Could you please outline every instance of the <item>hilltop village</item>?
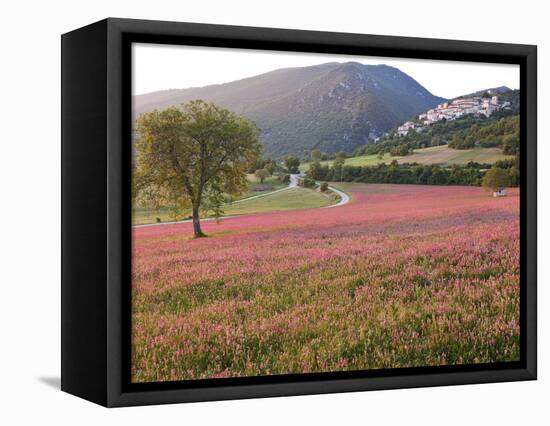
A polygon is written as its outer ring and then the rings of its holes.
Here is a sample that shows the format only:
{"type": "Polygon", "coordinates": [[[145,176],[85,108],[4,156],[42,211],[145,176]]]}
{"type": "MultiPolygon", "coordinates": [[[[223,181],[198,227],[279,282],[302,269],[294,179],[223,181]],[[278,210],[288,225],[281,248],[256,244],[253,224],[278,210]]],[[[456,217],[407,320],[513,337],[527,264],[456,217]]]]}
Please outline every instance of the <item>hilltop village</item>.
{"type": "Polygon", "coordinates": [[[443,120],[451,121],[468,114],[489,117],[497,110],[510,108],[510,102],[499,102],[499,97],[496,95],[491,97],[475,96],[463,98],[458,98],[454,100],[440,104],[436,107],[418,116],[418,121],[408,121],[397,128],[397,133],[402,136],[405,135],[412,129],[418,132],[423,130],[427,126],[443,120]]]}

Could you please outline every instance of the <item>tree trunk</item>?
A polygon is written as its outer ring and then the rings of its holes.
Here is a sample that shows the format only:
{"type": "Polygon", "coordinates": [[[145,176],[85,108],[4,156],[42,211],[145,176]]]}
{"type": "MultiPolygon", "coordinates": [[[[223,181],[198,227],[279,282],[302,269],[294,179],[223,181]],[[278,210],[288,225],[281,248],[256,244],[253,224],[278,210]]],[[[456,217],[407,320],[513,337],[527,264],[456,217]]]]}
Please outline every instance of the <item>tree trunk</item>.
{"type": "Polygon", "coordinates": [[[205,237],[207,236],[202,232],[201,227],[199,213],[199,207],[197,206],[193,206],[192,213],[192,217],[194,234],[194,238],[198,238],[205,237]]]}

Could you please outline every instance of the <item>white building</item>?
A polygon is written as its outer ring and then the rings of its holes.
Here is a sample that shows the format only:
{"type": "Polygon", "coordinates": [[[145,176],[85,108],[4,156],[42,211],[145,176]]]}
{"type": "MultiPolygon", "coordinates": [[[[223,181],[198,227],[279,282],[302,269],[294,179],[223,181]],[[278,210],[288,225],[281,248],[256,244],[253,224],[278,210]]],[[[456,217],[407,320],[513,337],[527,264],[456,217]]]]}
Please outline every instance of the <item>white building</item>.
{"type": "Polygon", "coordinates": [[[496,111],[503,109],[511,109],[511,102],[505,102],[499,103],[498,95],[490,98],[484,98],[480,96],[473,96],[469,98],[459,98],[452,101],[440,104],[435,108],[431,109],[424,113],[418,115],[418,119],[422,124],[410,121],[407,121],[397,128],[398,135],[403,136],[407,134],[412,129],[418,132],[422,131],[425,127],[444,119],[448,121],[454,120],[468,114],[489,117],[496,111]]]}
{"type": "Polygon", "coordinates": [[[474,96],[469,98],[461,98],[448,102],[440,104],[435,108],[428,110],[425,114],[421,114],[417,117],[426,125],[428,125],[440,121],[444,119],[448,120],[453,120],[468,114],[483,115],[488,117],[496,111],[509,105],[509,103],[505,103],[499,104],[497,95],[490,98],[483,98],[478,96],[474,96]]]}
{"type": "Polygon", "coordinates": [[[408,133],[410,129],[414,129],[418,130],[420,126],[416,123],[411,121],[407,121],[402,125],[398,127],[397,132],[400,136],[404,136],[408,133]]]}

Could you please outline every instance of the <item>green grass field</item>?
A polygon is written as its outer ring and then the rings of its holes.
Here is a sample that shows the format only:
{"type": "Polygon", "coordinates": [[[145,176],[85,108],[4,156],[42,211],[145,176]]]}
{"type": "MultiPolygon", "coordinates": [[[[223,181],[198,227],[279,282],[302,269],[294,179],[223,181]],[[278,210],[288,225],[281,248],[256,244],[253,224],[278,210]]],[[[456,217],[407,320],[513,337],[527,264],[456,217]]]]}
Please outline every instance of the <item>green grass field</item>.
{"type": "MultiPolygon", "coordinates": [[[[275,211],[279,211],[322,207],[330,205],[337,201],[329,194],[325,194],[309,189],[301,188],[297,187],[261,197],[226,205],[223,208],[225,216],[239,215],[275,211]]],[[[157,216],[163,222],[168,222],[184,220],[189,218],[188,212],[175,217],[169,210],[162,210],[158,212],[146,209],[135,209],[133,213],[133,225],[139,225],[153,223],[157,223],[157,216]]],[[[262,194],[260,193],[252,193],[252,196],[262,194]]]]}
{"type": "Polygon", "coordinates": [[[240,196],[235,199],[240,200],[261,194],[271,192],[288,186],[287,184],[280,182],[276,176],[272,176],[268,178],[264,179],[263,184],[272,186],[274,188],[266,191],[253,191],[252,188],[256,185],[260,185],[260,180],[253,175],[255,174],[248,174],[247,178],[250,183],[250,189],[244,193],[240,196]]]}
{"type": "Polygon", "coordinates": [[[481,148],[477,147],[469,150],[457,150],[449,148],[445,145],[441,146],[427,148],[414,151],[413,154],[398,159],[398,163],[411,163],[416,162],[422,164],[440,164],[451,165],[455,164],[462,165],[472,161],[480,163],[493,163],[497,161],[514,157],[505,155],[500,148],[481,148]]]}
{"type": "MultiPolygon", "coordinates": [[[[136,208],[133,212],[133,217],[132,219],[133,225],[140,225],[152,223],[156,223],[158,218],[160,218],[161,222],[167,222],[180,221],[188,218],[190,213],[186,212],[175,216],[174,213],[167,209],[161,209],[160,212],[145,208],[136,208]]],[[[272,186],[272,188],[265,191],[253,191],[252,188],[256,185],[260,185],[260,180],[253,175],[255,174],[248,174],[247,177],[250,183],[250,189],[232,201],[237,201],[256,196],[261,194],[265,194],[279,190],[287,186],[288,185],[279,181],[276,176],[272,176],[264,180],[263,184],[272,186]]]]}
{"type": "Polygon", "coordinates": [[[313,190],[297,187],[270,195],[226,206],[224,209],[225,215],[238,215],[274,211],[293,210],[298,209],[324,207],[334,203],[329,196],[313,190]]]}
{"type": "MultiPolygon", "coordinates": [[[[355,166],[374,166],[380,163],[389,163],[395,159],[401,164],[407,163],[432,164],[452,165],[457,164],[461,165],[466,164],[471,161],[482,163],[493,163],[499,160],[513,158],[513,156],[504,155],[500,148],[481,148],[477,147],[469,150],[458,150],[452,149],[445,145],[433,147],[415,150],[411,155],[401,157],[397,156],[393,157],[386,153],[381,159],[376,155],[371,155],[347,158],[344,165],[355,166]]],[[[309,167],[309,163],[305,163],[300,166],[300,170],[307,171],[309,167]]],[[[332,161],[325,161],[321,164],[332,164],[332,161]]]]}
{"type": "Polygon", "coordinates": [[[255,174],[248,174],[247,179],[250,183],[249,190],[237,197],[233,201],[241,200],[262,194],[266,194],[283,188],[289,185],[288,184],[280,182],[276,176],[272,176],[268,178],[264,179],[263,185],[268,185],[273,188],[263,191],[254,191],[253,188],[257,185],[261,185],[260,180],[253,175],[255,174]]]}
{"type": "MultiPolygon", "coordinates": [[[[345,165],[354,166],[374,166],[383,162],[390,163],[393,159],[402,157],[391,157],[390,154],[385,154],[380,160],[377,155],[373,155],[354,157],[347,158],[345,161],[345,165]]],[[[309,168],[309,163],[304,163],[300,165],[300,170],[306,172],[309,168]]],[[[332,160],[327,161],[322,161],[321,164],[324,165],[332,165],[332,160]]]]}
{"type": "Polygon", "coordinates": [[[183,220],[188,218],[189,214],[188,212],[178,215],[174,216],[172,212],[167,209],[162,209],[159,211],[155,211],[150,209],[142,208],[134,208],[132,214],[132,225],[141,225],[155,223],[157,222],[157,218],[160,218],[161,222],[170,222],[183,220]]]}

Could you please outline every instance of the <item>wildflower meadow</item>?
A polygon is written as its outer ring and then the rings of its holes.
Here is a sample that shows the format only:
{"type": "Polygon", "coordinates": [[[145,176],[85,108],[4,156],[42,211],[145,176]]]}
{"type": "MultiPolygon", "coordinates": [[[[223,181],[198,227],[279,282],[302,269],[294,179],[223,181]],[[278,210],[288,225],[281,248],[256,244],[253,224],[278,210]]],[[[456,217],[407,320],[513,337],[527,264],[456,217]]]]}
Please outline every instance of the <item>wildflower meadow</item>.
{"type": "Polygon", "coordinates": [[[494,198],[479,187],[370,184],[340,184],[351,197],[349,204],[334,208],[316,208],[244,215],[227,218],[218,223],[205,221],[202,228],[209,238],[192,239],[192,223],[133,228],[132,293],[132,381],[137,382],[164,381],[426,366],[484,363],[519,360],[519,191],[511,188],[506,197],[494,198]]]}

